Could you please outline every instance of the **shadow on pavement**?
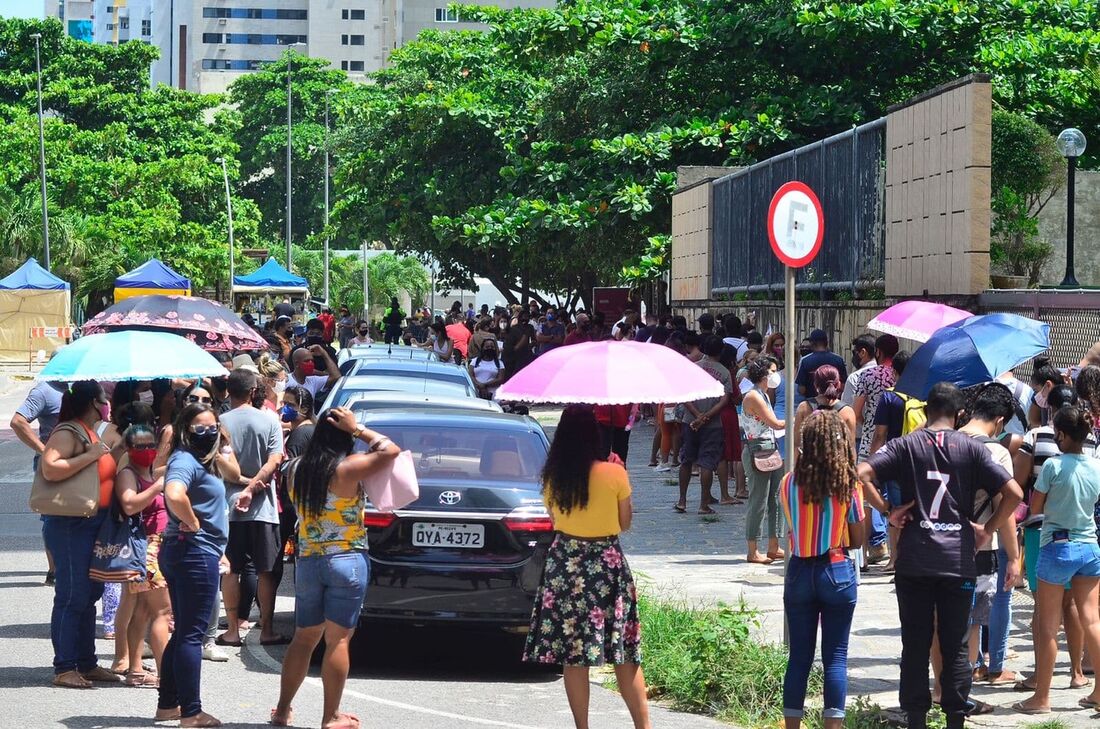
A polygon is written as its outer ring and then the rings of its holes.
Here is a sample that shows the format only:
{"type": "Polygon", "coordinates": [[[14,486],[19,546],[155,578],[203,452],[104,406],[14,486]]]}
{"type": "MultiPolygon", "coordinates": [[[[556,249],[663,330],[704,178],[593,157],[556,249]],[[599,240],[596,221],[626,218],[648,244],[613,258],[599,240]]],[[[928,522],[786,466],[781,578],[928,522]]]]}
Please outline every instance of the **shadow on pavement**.
{"type": "Polygon", "coordinates": [[[50,623],[36,623],[34,624],[14,624],[0,625],[0,639],[9,639],[22,638],[39,639],[50,640],[50,623]]]}
{"type": "Polygon", "coordinates": [[[521,661],[525,637],[491,630],[450,627],[398,627],[367,624],[357,632],[352,644],[353,676],[386,680],[423,680],[440,681],[465,680],[539,683],[556,681],[560,670],[556,667],[534,666],[521,661]]]}
{"type": "Polygon", "coordinates": [[[147,717],[123,716],[72,716],[60,720],[61,725],[74,729],[98,729],[104,727],[138,727],[163,726],[163,724],[154,725],[151,718],[147,717]]]}

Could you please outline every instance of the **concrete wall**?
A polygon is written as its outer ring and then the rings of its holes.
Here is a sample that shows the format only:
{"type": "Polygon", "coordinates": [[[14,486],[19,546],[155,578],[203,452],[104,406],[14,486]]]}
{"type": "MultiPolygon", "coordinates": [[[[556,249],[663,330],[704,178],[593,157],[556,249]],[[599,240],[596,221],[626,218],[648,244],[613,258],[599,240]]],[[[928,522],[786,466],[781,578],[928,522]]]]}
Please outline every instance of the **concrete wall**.
{"type": "Polygon", "coordinates": [[[887,120],[886,166],[886,292],[888,296],[976,294],[989,286],[990,164],[992,100],[988,77],[975,75],[940,87],[890,110],[887,120]]]}
{"type": "MultiPolygon", "coordinates": [[[[1074,258],[1076,278],[1084,286],[1100,286],[1100,171],[1087,171],[1077,170],[1076,175],[1075,216],[1075,254],[1074,258]]],[[[1066,222],[1066,191],[1064,186],[1051,200],[1040,214],[1040,234],[1054,246],[1054,254],[1046,266],[1040,280],[1042,284],[1058,285],[1063,278],[1065,270],[1066,222]]]]}

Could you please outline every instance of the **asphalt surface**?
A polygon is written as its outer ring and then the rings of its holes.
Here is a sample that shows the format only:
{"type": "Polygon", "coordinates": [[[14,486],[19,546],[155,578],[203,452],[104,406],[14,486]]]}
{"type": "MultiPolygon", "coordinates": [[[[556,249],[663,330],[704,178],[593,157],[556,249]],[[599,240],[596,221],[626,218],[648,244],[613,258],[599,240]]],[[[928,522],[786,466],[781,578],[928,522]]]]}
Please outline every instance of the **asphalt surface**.
{"type": "MultiPolygon", "coordinates": [[[[357,636],[353,669],[344,694],[343,710],[359,715],[365,726],[398,729],[497,727],[520,729],[551,729],[573,726],[559,673],[520,664],[521,639],[507,634],[417,629],[369,629],[357,636]]],[[[41,585],[47,563],[41,547],[40,522],[26,507],[32,475],[30,453],[6,427],[29,385],[23,384],[0,393],[0,695],[0,728],[70,727],[76,729],[152,726],[156,691],[118,686],[79,692],[50,686],[52,651],[48,634],[52,589],[41,585]]],[[[260,647],[257,628],[252,631],[242,649],[228,649],[229,663],[203,663],[202,687],[204,708],[231,726],[264,726],[276,700],[283,647],[260,647]]],[[[595,685],[591,701],[591,726],[595,729],[630,726],[629,716],[617,694],[595,685]]],[[[295,727],[320,726],[322,693],[318,670],[314,668],[295,701],[295,727]]],[[[709,719],[652,707],[653,727],[688,729],[727,726],[709,719]]],[[[293,630],[292,568],[288,568],[277,607],[276,629],[288,634],[293,630]]],[[[108,665],[114,644],[99,640],[100,665],[108,665]]]]}

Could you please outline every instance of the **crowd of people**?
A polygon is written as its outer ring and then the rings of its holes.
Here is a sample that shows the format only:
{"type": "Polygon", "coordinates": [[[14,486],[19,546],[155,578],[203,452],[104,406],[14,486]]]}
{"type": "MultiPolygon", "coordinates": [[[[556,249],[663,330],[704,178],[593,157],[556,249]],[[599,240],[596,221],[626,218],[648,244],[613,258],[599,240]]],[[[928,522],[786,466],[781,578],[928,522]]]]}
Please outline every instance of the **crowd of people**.
{"type": "MultiPolygon", "coordinates": [[[[1086,656],[1100,656],[1100,462],[1095,459],[1100,431],[1100,366],[1088,362],[1064,372],[1039,359],[1028,383],[1008,373],[967,390],[939,382],[923,402],[894,389],[910,359],[892,334],[856,336],[845,356],[833,351],[827,332],[817,328],[800,341],[793,378],[784,377],[785,334],[757,331],[753,317],[699,315],[692,330],[684,316],[642,316],[630,309],[609,326],[603,316],[537,305],[478,310],[456,303],[445,316],[405,315],[395,299],[382,318],[384,342],[430,347],[437,359],[467,366],[483,398],[537,357],[555,348],[608,339],[645,342],[671,348],[721,383],[722,395],[689,402],[565,408],[543,474],[544,500],[557,530],[535,605],[524,659],[565,665],[565,686],[577,726],[587,725],[588,667],[612,663],[635,727],[648,727],[635,585],[617,536],[631,525],[631,485],[624,465],[634,423],[647,418],[654,425],[649,467],[678,473],[676,512],[686,513],[691,482],[698,476],[698,513],[746,504],[746,561],[764,565],[789,558],[784,596],[792,641],[782,700],[789,729],[800,723],[819,625],[825,671],[825,724],[837,729],[845,714],[847,645],[861,573],[876,565],[894,576],[901,626],[901,704],[911,727],[924,727],[934,698],[953,727],[993,707],[969,697],[973,681],[1012,685],[1032,694],[1013,708],[1028,715],[1048,712],[1059,629],[1064,626],[1071,659],[1071,687],[1085,688],[1086,656]],[[1005,669],[1012,591],[1026,579],[1035,598],[1035,670],[1025,678],[1005,669]],[[794,402],[794,462],[785,462],[786,401],[794,402]]],[[[324,638],[325,728],[354,729],[359,721],[338,709],[351,640],[369,579],[361,480],[397,457],[400,445],[364,427],[344,408],[317,413],[315,404],[340,377],[334,348],[372,342],[371,328],[341,309],[339,319],[327,310],[296,332],[290,316],[277,312],[266,331],[271,350],[258,355],[218,353],[227,374],[199,381],[37,383],[12,421],[13,431],[35,451],[35,467],[47,481],[61,482],[94,467],[99,483],[99,509],[93,517],[43,516],[43,533],[55,595],[51,626],[56,686],[80,689],[103,681],[159,690],[155,719],[180,719],[182,726],[220,726],[201,706],[201,660],[228,660],[221,648],[241,646],[256,604],[261,645],[289,645],[271,724],[287,725],[314,648],[324,638]],[[148,543],[145,581],[103,585],[87,575],[95,539],[112,505],[141,520],[148,543]],[[295,633],[290,637],[275,631],[275,603],[287,554],[295,555],[295,633]],[[111,667],[98,665],[95,644],[98,601],[103,601],[104,633],[116,641],[111,667]]],[[[1100,689],[1094,689],[1080,704],[1100,706],[1100,689]]]]}

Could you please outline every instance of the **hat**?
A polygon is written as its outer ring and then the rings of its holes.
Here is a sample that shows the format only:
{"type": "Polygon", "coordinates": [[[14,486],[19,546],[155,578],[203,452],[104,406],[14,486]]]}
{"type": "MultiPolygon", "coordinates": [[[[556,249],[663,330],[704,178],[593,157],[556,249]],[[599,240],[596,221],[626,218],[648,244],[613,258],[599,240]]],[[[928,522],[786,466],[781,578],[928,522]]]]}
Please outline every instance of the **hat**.
{"type": "Polygon", "coordinates": [[[294,327],[293,332],[293,336],[302,336],[306,335],[307,327],[300,325],[294,327]]]}
{"type": "Polygon", "coordinates": [[[247,354],[241,354],[234,357],[232,361],[233,369],[238,370],[243,370],[258,374],[259,374],[259,369],[255,364],[251,356],[247,354]]]}
{"type": "Polygon", "coordinates": [[[279,315],[275,321],[275,325],[278,326],[287,321],[291,321],[291,317],[286,315],[279,315]]]}
{"type": "Polygon", "coordinates": [[[828,343],[829,339],[827,333],[821,329],[814,329],[810,334],[808,338],[813,343],[828,343]]]}

